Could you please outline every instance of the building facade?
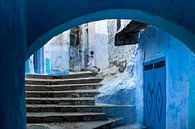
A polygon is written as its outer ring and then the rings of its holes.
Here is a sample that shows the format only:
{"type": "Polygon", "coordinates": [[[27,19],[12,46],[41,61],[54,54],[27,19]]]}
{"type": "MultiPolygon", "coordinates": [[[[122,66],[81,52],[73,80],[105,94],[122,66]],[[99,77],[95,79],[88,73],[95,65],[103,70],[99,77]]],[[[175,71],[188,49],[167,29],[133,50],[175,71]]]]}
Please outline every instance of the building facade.
{"type": "Polygon", "coordinates": [[[26,73],[49,74],[68,74],[68,72],[77,72],[82,70],[87,64],[89,60],[90,51],[94,51],[95,64],[98,68],[103,69],[114,65],[120,68],[120,72],[125,70],[129,56],[135,48],[135,45],[130,45],[129,47],[123,46],[119,46],[117,47],[114,45],[116,33],[123,29],[131,20],[116,20],[112,19],[110,20],[105,20],[92,22],[75,27],[60,34],[54,37],[45,45],[39,50],[30,57],[26,62],[26,73]]]}

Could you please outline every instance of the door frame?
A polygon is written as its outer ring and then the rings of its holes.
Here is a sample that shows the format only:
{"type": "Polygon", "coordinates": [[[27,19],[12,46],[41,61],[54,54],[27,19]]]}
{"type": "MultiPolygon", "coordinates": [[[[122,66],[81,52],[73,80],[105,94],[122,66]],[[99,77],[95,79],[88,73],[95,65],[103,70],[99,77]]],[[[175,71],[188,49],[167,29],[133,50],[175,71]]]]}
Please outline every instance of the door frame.
{"type": "MultiPolygon", "coordinates": [[[[163,65],[162,67],[165,67],[165,74],[164,72],[165,76],[165,86],[166,84],[165,91],[165,96],[166,94],[165,99],[165,129],[166,129],[166,123],[167,117],[166,119],[167,113],[167,65],[168,67],[167,62],[166,56],[165,58],[164,56],[162,57],[148,61],[144,62],[143,65],[143,83],[144,81],[143,86],[143,97],[145,97],[145,89],[146,91],[145,86],[145,71],[150,70],[152,70],[154,73],[155,75],[155,69],[157,69],[161,67],[161,66],[154,66],[157,64],[155,63],[162,62],[163,60],[164,64],[165,65],[161,64],[159,65],[163,65]],[[150,65],[152,66],[149,66],[150,65]],[[146,67],[147,66],[149,67],[146,67]]],[[[145,109],[146,111],[145,104],[145,98],[143,98],[144,102],[143,107],[144,107],[143,112],[143,121],[145,125],[145,109]]],[[[154,84],[155,82],[155,76],[154,78],[154,84]]]]}

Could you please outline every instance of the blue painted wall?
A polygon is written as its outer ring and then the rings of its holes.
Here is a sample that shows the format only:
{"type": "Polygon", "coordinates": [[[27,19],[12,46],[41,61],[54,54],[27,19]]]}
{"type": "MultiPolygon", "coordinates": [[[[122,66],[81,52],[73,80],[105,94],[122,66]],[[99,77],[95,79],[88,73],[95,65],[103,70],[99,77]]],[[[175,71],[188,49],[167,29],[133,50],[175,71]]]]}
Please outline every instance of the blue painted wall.
{"type": "Polygon", "coordinates": [[[50,58],[46,58],[45,61],[46,62],[45,65],[46,69],[46,73],[49,74],[51,73],[51,62],[50,58]]]}
{"type": "Polygon", "coordinates": [[[28,59],[25,63],[25,73],[30,73],[30,60],[28,59]]]}
{"type": "Polygon", "coordinates": [[[0,129],[26,129],[26,121],[25,98],[24,76],[25,60],[24,54],[26,43],[25,24],[26,26],[25,17],[25,2],[22,0],[12,0],[14,1],[6,0],[0,0],[0,73],[1,71],[0,78],[0,129]]]}
{"type": "Polygon", "coordinates": [[[141,100],[143,99],[143,75],[142,77],[143,71],[139,69],[144,67],[142,65],[140,62],[145,62],[163,57],[167,58],[166,59],[166,68],[167,66],[166,73],[167,96],[166,119],[166,129],[187,129],[188,127],[192,127],[189,129],[193,129],[195,127],[192,125],[188,125],[189,120],[193,118],[191,117],[188,118],[188,108],[192,107],[192,105],[188,105],[189,88],[191,87],[190,80],[189,82],[189,77],[191,69],[191,64],[190,60],[195,58],[190,50],[180,41],[168,33],[163,31],[160,29],[154,27],[150,27],[141,33],[140,38],[139,49],[136,61],[137,63],[136,67],[137,79],[137,99],[136,97],[137,115],[138,119],[141,123],[143,116],[141,116],[143,109],[143,104],[141,100]]]}
{"type": "MultiPolygon", "coordinates": [[[[55,0],[44,0],[38,1],[32,0],[28,0],[28,7],[25,5],[27,1],[23,0],[0,0],[0,28],[1,33],[0,38],[0,57],[1,61],[0,66],[1,73],[0,78],[1,78],[0,85],[0,100],[1,104],[0,109],[0,122],[1,120],[0,128],[5,129],[25,129],[25,113],[24,74],[25,60],[33,53],[37,50],[53,36],[71,27],[79,24],[83,22],[105,18],[131,18],[147,22],[158,26],[170,32],[183,41],[193,50],[195,45],[195,12],[195,0],[160,0],[162,1],[151,0],[87,0],[80,2],[80,0],[58,0],[58,2],[55,0]],[[26,10],[26,6],[28,9],[27,14],[25,14],[26,10]],[[28,44],[25,43],[28,38],[28,44]],[[28,19],[24,17],[28,15],[28,19]],[[26,24],[28,28],[25,28],[26,24]],[[28,23],[27,25],[26,19],[28,23]]],[[[171,56],[173,52],[173,56],[178,61],[184,58],[186,62],[181,64],[174,64],[178,67],[175,67],[177,72],[173,73],[179,79],[180,79],[181,74],[187,75],[185,69],[181,71],[188,63],[188,56],[183,56],[183,46],[174,51],[168,51],[171,56]]],[[[181,116],[180,119],[174,119],[173,122],[174,128],[179,128],[178,124],[182,122],[181,128],[186,125],[186,118],[181,114],[173,113],[179,111],[185,112],[186,108],[185,107],[181,108],[170,113],[171,118],[177,118],[174,116],[181,116]]],[[[181,87],[177,84],[174,88],[172,97],[179,98],[185,98],[187,93],[185,94],[180,94],[181,92],[186,91],[185,86],[181,87]]],[[[182,102],[181,105],[187,105],[185,99],[181,101],[172,101],[171,104],[178,105],[175,107],[180,107],[177,102],[182,102]]],[[[185,83],[186,81],[181,78],[180,81],[185,83]]],[[[170,107],[170,111],[175,108],[170,107]]],[[[177,82],[179,81],[172,80],[172,82],[177,82]]],[[[168,91],[172,93],[172,90],[168,91]]]]}
{"type": "Polygon", "coordinates": [[[184,45],[184,43],[174,37],[169,33],[155,27],[149,27],[140,33],[140,37],[138,47],[138,51],[134,53],[136,54],[135,60],[131,60],[132,67],[128,67],[134,69],[127,69],[128,73],[135,75],[131,78],[125,77],[134,81],[133,77],[136,81],[129,84],[123,80],[118,84],[119,90],[115,86],[117,81],[110,82],[109,87],[115,87],[110,89],[108,93],[103,93],[96,97],[96,102],[100,103],[119,104],[131,104],[136,105],[136,114],[138,123],[143,123],[143,67],[143,63],[163,57],[165,57],[166,61],[166,87],[167,85],[166,92],[166,125],[166,129],[186,129],[188,128],[193,129],[195,126],[192,124],[195,122],[189,122],[194,120],[194,93],[194,80],[195,70],[192,70],[192,68],[195,69],[195,57],[191,51],[184,45]],[[135,88],[130,88],[133,84],[135,88]],[[189,92],[190,92],[189,102],[188,100],[189,92]]]}
{"type": "Polygon", "coordinates": [[[189,82],[190,80],[189,85],[190,85],[189,90],[189,112],[188,110],[189,118],[189,128],[191,129],[195,128],[195,107],[194,109],[195,105],[195,58],[193,58],[195,56],[194,54],[193,57],[191,57],[191,64],[190,71],[189,82]]]}

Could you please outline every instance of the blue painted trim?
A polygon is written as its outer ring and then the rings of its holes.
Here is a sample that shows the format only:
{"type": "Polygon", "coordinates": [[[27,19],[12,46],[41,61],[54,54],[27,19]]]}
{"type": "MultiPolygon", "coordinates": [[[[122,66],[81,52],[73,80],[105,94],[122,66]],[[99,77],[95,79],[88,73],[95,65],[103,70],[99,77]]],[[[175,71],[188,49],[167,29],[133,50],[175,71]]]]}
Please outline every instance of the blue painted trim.
{"type": "Polygon", "coordinates": [[[45,67],[44,62],[44,48],[43,46],[40,50],[40,59],[41,57],[40,64],[41,66],[40,71],[43,75],[45,70],[44,67],[45,67]]]}
{"type": "Polygon", "coordinates": [[[30,61],[28,59],[25,63],[25,73],[30,73],[30,61]]]}
{"type": "Polygon", "coordinates": [[[41,49],[36,52],[35,51],[34,58],[34,69],[35,73],[42,74],[44,73],[44,48],[41,48],[41,49]]]}
{"type": "Polygon", "coordinates": [[[46,66],[46,73],[49,74],[51,73],[51,63],[50,58],[46,58],[45,62],[46,61],[45,65],[46,64],[45,68],[46,66]]]}

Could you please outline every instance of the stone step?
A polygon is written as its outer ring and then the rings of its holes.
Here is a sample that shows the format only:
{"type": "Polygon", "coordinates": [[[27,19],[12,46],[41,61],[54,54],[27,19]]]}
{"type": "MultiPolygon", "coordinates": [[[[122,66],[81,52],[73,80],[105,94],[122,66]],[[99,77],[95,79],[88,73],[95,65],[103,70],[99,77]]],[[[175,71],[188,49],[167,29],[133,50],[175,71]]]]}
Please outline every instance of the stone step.
{"type": "Polygon", "coordinates": [[[93,89],[97,89],[103,85],[99,83],[93,83],[89,84],[85,83],[87,84],[72,84],[56,85],[36,85],[26,84],[26,91],[57,91],[72,90],[79,90],[86,89],[90,90],[93,89]]]}
{"type": "Polygon", "coordinates": [[[133,107],[134,109],[134,106],[128,105],[106,105],[108,104],[102,105],[54,105],[56,104],[50,105],[52,104],[48,105],[43,105],[39,104],[37,105],[31,104],[27,104],[26,107],[27,112],[104,112],[117,111],[117,109],[121,111],[121,112],[125,110],[127,111],[132,110],[133,107]]]}
{"type": "MultiPolygon", "coordinates": [[[[97,127],[93,128],[94,129],[111,129],[115,128],[124,124],[124,121],[123,123],[124,119],[122,118],[111,118],[110,121],[109,121],[106,123],[97,127]]],[[[127,128],[125,129],[129,129],[131,128],[127,128]]]]}
{"type": "Polygon", "coordinates": [[[26,91],[26,97],[94,97],[98,94],[100,93],[96,90],[74,90],[72,91],[26,91]]]}
{"type": "Polygon", "coordinates": [[[94,98],[83,97],[81,98],[31,98],[27,97],[26,100],[26,104],[54,104],[69,105],[94,105],[95,103],[95,102],[94,98]]]}
{"type": "Polygon", "coordinates": [[[98,121],[93,121],[77,122],[71,122],[55,123],[56,124],[50,123],[28,123],[27,125],[27,129],[93,129],[97,128],[110,129],[115,127],[118,125],[114,123],[117,123],[121,121],[121,118],[108,118],[108,120],[98,121]],[[111,124],[112,122],[113,124],[112,125],[116,125],[116,126],[107,128],[104,127],[108,127],[108,124],[111,124]]]}
{"type": "Polygon", "coordinates": [[[125,124],[127,125],[123,125],[113,128],[116,129],[147,129],[147,128],[139,124],[125,124]]]}
{"type": "Polygon", "coordinates": [[[98,83],[102,81],[104,79],[95,77],[90,77],[88,78],[84,78],[68,79],[27,79],[25,80],[25,84],[29,84],[40,85],[54,85],[69,84],[78,84],[93,83],[98,83]]]}
{"type": "Polygon", "coordinates": [[[26,76],[26,78],[30,78],[45,79],[67,79],[74,78],[89,77],[94,77],[99,73],[85,72],[77,72],[79,73],[75,72],[77,73],[72,73],[68,75],[62,75],[58,76],[54,75],[48,75],[34,74],[26,74],[25,78],[26,76]]]}
{"type": "Polygon", "coordinates": [[[100,107],[96,107],[95,105],[34,105],[30,104],[32,105],[27,104],[26,107],[27,112],[101,112],[104,110],[100,107]]]}
{"type": "MultiPolygon", "coordinates": [[[[134,105],[117,105],[109,104],[110,107],[108,108],[104,108],[103,112],[106,114],[107,114],[108,117],[117,117],[124,118],[123,123],[126,124],[130,124],[135,123],[136,119],[136,106],[134,105]]],[[[103,105],[103,106],[106,104],[98,104],[99,106],[103,105]]]]}
{"type": "Polygon", "coordinates": [[[54,112],[56,113],[49,112],[51,113],[45,112],[47,113],[27,113],[27,123],[57,123],[70,122],[74,122],[91,121],[97,121],[106,120],[107,118],[105,114],[103,113],[58,113],[54,112]]]}

